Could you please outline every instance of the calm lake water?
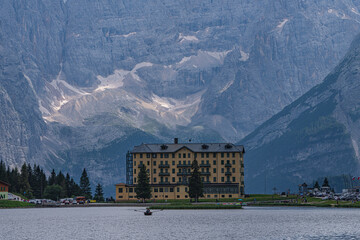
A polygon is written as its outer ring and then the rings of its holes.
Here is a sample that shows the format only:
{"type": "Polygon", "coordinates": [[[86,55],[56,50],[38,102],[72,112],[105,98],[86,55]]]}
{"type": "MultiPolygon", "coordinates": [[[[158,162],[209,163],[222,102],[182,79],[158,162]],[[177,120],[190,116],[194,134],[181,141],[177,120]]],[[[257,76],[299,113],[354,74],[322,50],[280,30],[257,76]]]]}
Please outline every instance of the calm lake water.
{"type": "Polygon", "coordinates": [[[170,210],[154,212],[152,216],[144,216],[142,212],[137,211],[145,208],[115,207],[106,207],[94,208],[18,209],[0,209],[0,239],[360,239],[360,209],[301,208],[287,207],[247,207],[242,210],[170,210]]]}

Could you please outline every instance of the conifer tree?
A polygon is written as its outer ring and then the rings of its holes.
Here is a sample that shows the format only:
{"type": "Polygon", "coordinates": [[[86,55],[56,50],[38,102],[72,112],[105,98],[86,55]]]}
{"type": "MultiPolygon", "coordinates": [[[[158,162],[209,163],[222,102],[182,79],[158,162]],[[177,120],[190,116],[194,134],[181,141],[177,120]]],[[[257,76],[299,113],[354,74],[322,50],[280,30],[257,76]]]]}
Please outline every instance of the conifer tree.
{"type": "Polygon", "coordinates": [[[54,169],[53,169],[49,178],[48,183],[49,185],[53,185],[56,184],[56,174],[54,169]]]}
{"type": "Polygon", "coordinates": [[[316,181],[314,185],[314,188],[320,189],[320,187],[318,181],[316,181]]]}
{"type": "Polygon", "coordinates": [[[199,197],[203,197],[203,184],[201,178],[200,172],[199,171],[199,167],[198,163],[196,159],[193,160],[191,168],[192,168],[191,178],[190,176],[188,187],[189,185],[189,192],[188,190],[189,196],[190,198],[194,198],[196,202],[198,201],[199,197]]]}
{"type": "Polygon", "coordinates": [[[136,196],[138,199],[142,199],[143,202],[145,202],[145,199],[150,199],[151,197],[151,189],[149,176],[146,170],[146,168],[144,164],[143,164],[140,169],[138,176],[138,182],[135,189],[136,196]]]}
{"type": "Polygon", "coordinates": [[[324,182],[323,181],[322,187],[329,187],[329,183],[327,177],[325,177],[324,182]]]}
{"type": "Polygon", "coordinates": [[[85,199],[91,199],[92,197],[91,192],[91,188],[89,179],[87,175],[86,169],[84,167],[80,180],[80,187],[82,194],[83,195],[87,198],[85,199]]]}
{"type": "Polygon", "coordinates": [[[103,192],[103,188],[101,184],[99,183],[96,187],[94,199],[95,200],[99,202],[103,202],[104,201],[103,192]]]}
{"type": "Polygon", "coordinates": [[[20,193],[25,195],[26,197],[31,198],[32,198],[32,193],[30,185],[28,179],[29,178],[27,166],[25,163],[22,166],[21,171],[19,183],[19,187],[20,193]]]}
{"type": "Polygon", "coordinates": [[[0,166],[0,180],[7,182],[8,182],[8,180],[6,168],[5,164],[1,159],[0,166]]]}

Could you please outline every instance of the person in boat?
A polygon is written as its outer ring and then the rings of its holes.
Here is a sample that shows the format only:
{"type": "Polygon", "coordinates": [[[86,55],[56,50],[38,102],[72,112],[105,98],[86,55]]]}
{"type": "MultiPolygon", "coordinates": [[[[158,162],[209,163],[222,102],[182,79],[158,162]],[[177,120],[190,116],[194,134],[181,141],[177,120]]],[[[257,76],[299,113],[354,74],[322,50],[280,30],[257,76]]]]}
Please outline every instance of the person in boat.
{"type": "Polygon", "coordinates": [[[151,213],[151,212],[149,208],[146,208],[146,212],[144,213],[149,214],[151,213]]]}

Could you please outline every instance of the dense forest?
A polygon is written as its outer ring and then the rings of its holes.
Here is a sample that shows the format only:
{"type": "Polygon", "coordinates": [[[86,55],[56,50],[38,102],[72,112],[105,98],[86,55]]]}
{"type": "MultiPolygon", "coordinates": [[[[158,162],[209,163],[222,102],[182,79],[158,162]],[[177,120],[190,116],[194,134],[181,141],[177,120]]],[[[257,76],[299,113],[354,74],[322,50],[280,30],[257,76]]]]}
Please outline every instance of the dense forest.
{"type": "MultiPolygon", "coordinates": [[[[75,196],[84,196],[88,199],[92,199],[90,183],[89,179],[85,168],[83,171],[80,180],[80,184],[77,184],[74,180],[68,173],[65,175],[60,171],[56,174],[54,168],[48,178],[42,168],[35,164],[33,166],[24,163],[19,171],[17,167],[11,169],[5,165],[4,161],[0,161],[0,180],[10,183],[9,192],[16,194],[19,194],[29,199],[34,198],[40,199],[47,198],[55,200],[59,200],[61,198],[71,198],[75,196]]],[[[102,186],[98,183],[94,199],[99,201],[103,201],[102,186]]]]}

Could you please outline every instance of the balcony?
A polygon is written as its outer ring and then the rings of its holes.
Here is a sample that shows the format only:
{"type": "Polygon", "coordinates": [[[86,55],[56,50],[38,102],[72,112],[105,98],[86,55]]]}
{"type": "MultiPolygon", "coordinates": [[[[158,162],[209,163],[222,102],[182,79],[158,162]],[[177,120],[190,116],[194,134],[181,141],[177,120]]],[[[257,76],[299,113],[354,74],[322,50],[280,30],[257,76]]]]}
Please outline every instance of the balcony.
{"type": "Polygon", "coordinates": [[[160,182],[157,184],[164,185],[170,185],[170,182],[160,182]]]}
{"type": "Polygon", "coordinates": [[[191,167],[191,164],[178,164],[177,166],[178,168],[191,167]]]}
{"type": "Polygon", "coordinates": [[[184,172],[186,173],[180,172],[179,173],[178,171],[177,176],[189,176],[192,174],[189,172],[184,172]]]}
{"type": "Polygon", "coordinates": [[[168,164],[161,164],[157,167],[162,168],[168,168],[171,166],[168,164]]]}
{"type": "Polygon", "coordinates": [[[203,163],[205,164],[200,164],[200,167],[210,167],[212,166],[208,163],[203,163]]]}
{"type": "Polygon", "coordinates": [[[170,176],[170,173],[165,173],[167,172],[163,173],[161,173],[160,171],[159,176],[170,176]]]}
{"type": "Polygon", "coordinates": [[[229,171],[228,171],[226,172],[225,173],[226,176],[232,175],[233,174],[229,171]]]}
{"type": "Polygon", "coordinates": [[[209,172],[201,172],[201,175],[210,176],[212,174],[209,172]]]}
{"type": "Polygon", "coordinates": [[[233,166],[229,163],[227,163],[226,162],[225,167],[231,167],[233,166]]]}

